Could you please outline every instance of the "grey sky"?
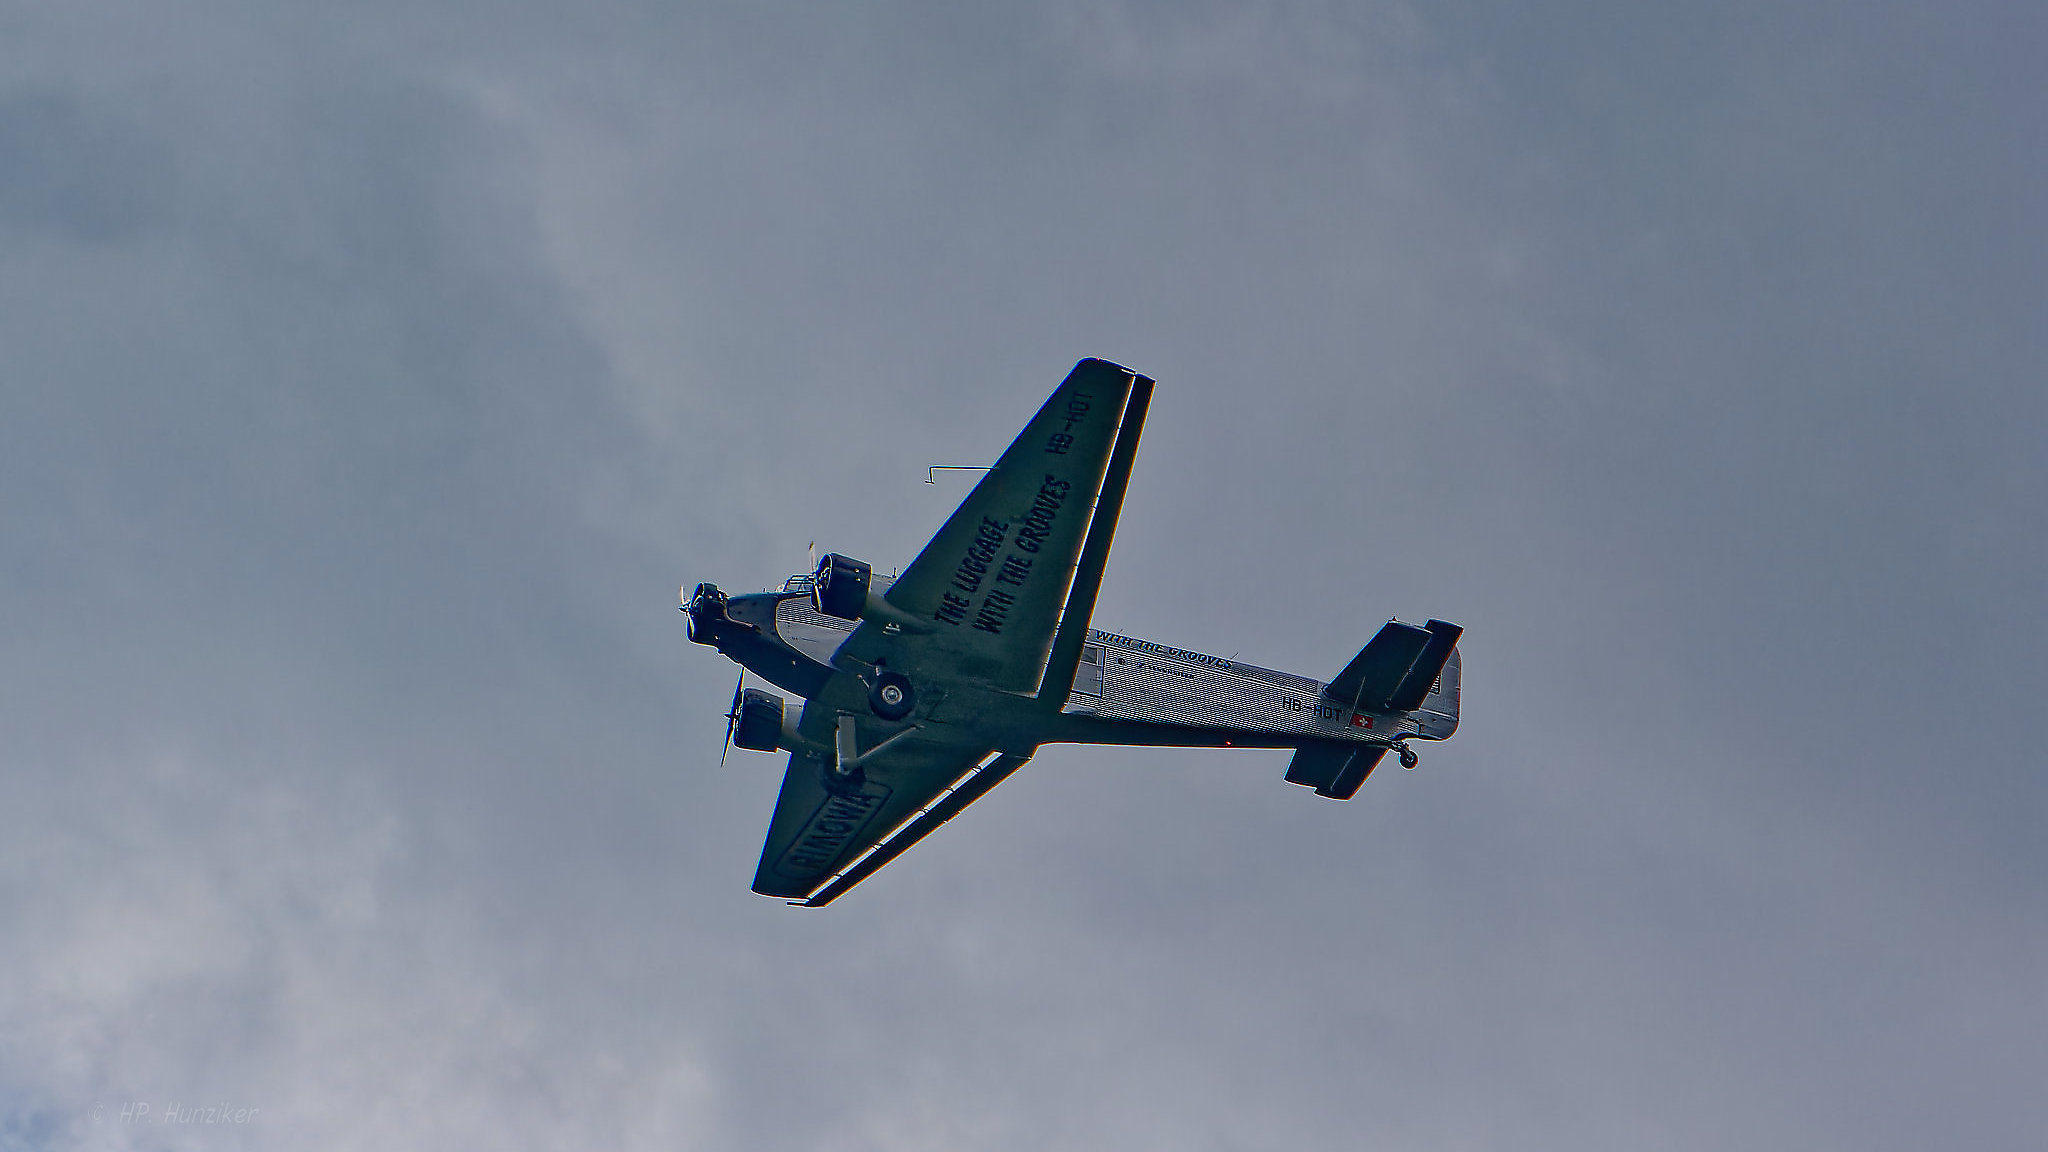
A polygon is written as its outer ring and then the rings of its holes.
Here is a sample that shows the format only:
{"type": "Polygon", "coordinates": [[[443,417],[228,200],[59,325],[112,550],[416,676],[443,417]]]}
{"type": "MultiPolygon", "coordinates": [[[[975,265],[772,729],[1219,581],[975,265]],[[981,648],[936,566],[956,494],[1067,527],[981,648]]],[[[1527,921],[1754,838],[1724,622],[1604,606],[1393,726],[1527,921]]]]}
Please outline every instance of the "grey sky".
{"type": "Polygon", "coordinates": [[[2048,1059],[2048,789],[2028,729],[2043,688],[2044,461],[2044,16],[2024,6],[1473,4],[1046,5],[988,14],[943,5],[559,6],[8,5],[0,8],[0,1060],[0,1148],[1856,1148],[2036,1148],[2048,1121],[2036,1082],[2048,1059]],[[732,666],[683,640],[676,585],[764,586],[803,566],[808,541],[889,567],[910,559],[966,488],[921,485],[924,465],[991,460],[1078,357],[1115,358],[1161,381],[1096,621],[1124,632],[1328,676],[1391,614],[1465,624],[1466,718],[1458,737],[1338,805],[1282,784],[1285,754],[1052,748],[945,831],[821,914],[747,892],[782,760],[718,749],[732,666]],[[157,1124],[195,1103],[258,1110],[241,1125],[157,1124]]]}

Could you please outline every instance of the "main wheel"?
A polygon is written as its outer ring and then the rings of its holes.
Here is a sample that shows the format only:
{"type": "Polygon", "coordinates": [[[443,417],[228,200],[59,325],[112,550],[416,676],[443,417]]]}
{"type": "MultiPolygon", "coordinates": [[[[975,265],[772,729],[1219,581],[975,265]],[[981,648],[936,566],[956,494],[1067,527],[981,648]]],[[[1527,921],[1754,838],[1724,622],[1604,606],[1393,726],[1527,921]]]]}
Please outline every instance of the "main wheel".
{"type": "Polygon", "coordinates": [[[883,672],[876,677],[870,688],[869,697],[870,706],[875,715],[884,720],[895,721],[901,720],[910,715],[915,706],[915,696],[910,680],[901,674],[893,672],[883,672]]]}
{"type": "Polygon", "coordinates": [[[1414,769],[1419,762],[1419,756],[1411,749],[1404,746],[1399,751],[1399,761],[1402,769],[1414,769]]]}

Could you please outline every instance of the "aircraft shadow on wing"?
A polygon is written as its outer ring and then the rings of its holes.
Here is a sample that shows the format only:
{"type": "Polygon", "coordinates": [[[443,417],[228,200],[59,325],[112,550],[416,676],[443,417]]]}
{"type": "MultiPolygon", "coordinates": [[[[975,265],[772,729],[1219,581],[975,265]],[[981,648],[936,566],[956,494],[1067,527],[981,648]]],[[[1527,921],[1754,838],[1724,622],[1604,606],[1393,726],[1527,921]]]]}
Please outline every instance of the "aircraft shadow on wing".
{"type": "Polygon", "coordinates": [[[916,558],[891,582],[860,561],[832,553],[776,591],[730,596],[703,582],[685,597],[689,636],[802,700],[800,705],[752,687],[737,691],[728,718],[728,744],[790,755],[752,889],[813,907],[831,902],[1011,775],[1045,743],[1296,749],[1285,778],[1334,799],[1350,799],[1389,749],[1409,768],[1417,763],[1410,742],[1447,739],[1457,728],[1460,692],[1459,626],[1433,619],[1420,626],[1390,620],[1329,683],[1092,628],[1090,621],[1155,381],[1105,360],[1082,360],[916,558]]]}

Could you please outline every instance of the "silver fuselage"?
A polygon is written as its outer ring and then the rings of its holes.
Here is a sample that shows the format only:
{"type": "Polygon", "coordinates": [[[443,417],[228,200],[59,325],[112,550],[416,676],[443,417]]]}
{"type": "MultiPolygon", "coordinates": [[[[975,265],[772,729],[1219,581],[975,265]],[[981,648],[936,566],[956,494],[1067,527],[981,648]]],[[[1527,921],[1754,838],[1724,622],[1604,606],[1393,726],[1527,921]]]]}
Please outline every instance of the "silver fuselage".
{"type": "MultiPolygon", "coordinates": [[[[920,739],[994,747],[1022,755],[1047,742],[1204,747],[1298,747],[1313,740],[1383,744],[1391,738],[1445,739],[1456,729],[1461,666],[1455,652],[1419,708],[1406,714],[1357,711],[1331,698],[1324,681],[1091,628],[1069,693],[1058,711],[1049,711],[1032,697],[962,681],[919,685],[920,714],[906,722],[921,726],[920,739]]],[[[773,627],[761,629],[760,643],[726,652],[750,670],[808,700],[799,730],[814,741],[826,739],[835,716],[850,709],[864,689],[854,671],[841,668],[840,651],[856,622],[819,614],[808,595],[809,576],[794,576],[778,592],[733,598],[734,612],[773,627]]],[[[895,726],[875,725],[877,739],[895,726]]],[[[876,575],[877,591],[887,588],[886,577],[876,575]]]]}

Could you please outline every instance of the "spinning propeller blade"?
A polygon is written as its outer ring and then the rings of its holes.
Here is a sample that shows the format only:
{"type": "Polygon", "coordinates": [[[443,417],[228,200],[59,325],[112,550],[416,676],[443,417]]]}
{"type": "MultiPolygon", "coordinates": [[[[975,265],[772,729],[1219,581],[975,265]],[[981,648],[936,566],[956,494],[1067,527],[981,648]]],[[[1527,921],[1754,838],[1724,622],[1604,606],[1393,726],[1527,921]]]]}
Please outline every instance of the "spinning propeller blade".
{"type": "Polygon", "coordinates": [[[737,684],[730,708],[726,716],[728,723],[721,752],[720,764],[721,768],[725,762],[727,753],[729,752],[739,716],[743,690],[744,670],[737,684]]]}

